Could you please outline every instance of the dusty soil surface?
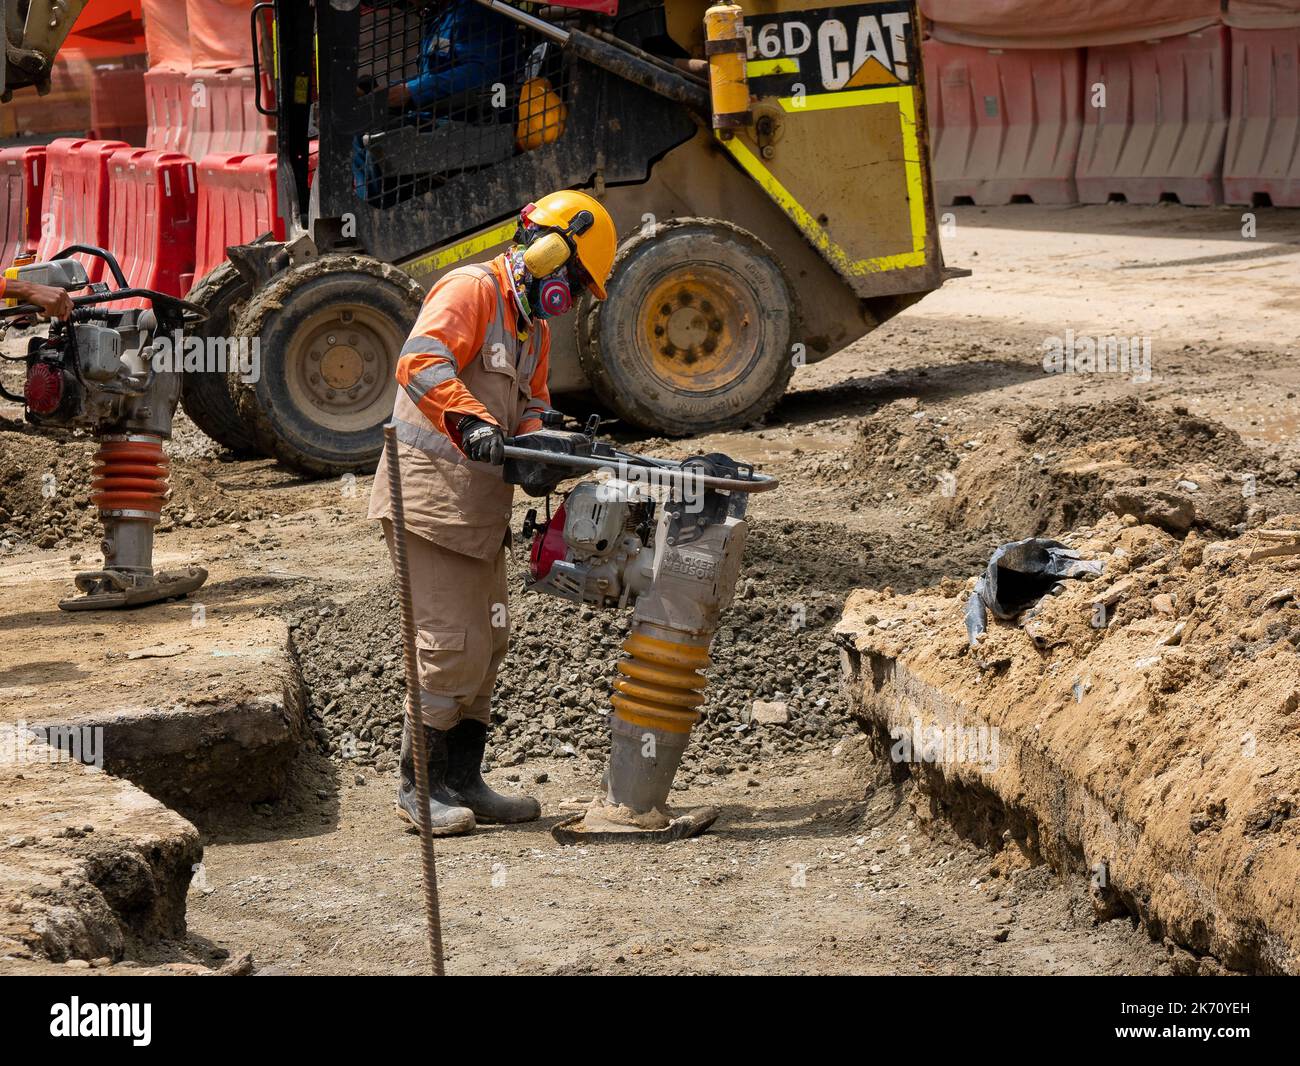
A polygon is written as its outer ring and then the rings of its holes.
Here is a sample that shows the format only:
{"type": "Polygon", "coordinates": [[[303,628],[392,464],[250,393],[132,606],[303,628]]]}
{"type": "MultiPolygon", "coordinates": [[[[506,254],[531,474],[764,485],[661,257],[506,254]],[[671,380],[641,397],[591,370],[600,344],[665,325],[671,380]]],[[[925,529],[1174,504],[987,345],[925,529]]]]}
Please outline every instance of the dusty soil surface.
{"type": "Polygon", "coordinates": [[[277,798],[283,793],[305,732],[300,680],[293,666],[278,605],[252,577],[224,583],[219,578],[202,590],[206,602],[198,606],[187,601],[159,604],[106,619],[100,612],[65,613],[43,600],[52,585],[50,571],[37,567],[22,573],[0,562],[0,589],[33,607],[5,618],[23,636],[24,660],[0,672],[0,729],[34,728],[86,737],[94,746],[92,761],[110,774],[127,779],[187,817],[206,825],[213,809],[277,798]]]}
{"type": "MultiPolygon", "coordinates": [[[[1151,973],[1166,968],[1166,953],[1125,921],[1094,925],[1084,882],[1060,885],[1046,867],[994,878],[987,856],[951,837],[924,837],[892,789],[866,786],[872,770],[851,752],[829,746],[814,757],[769,759],[752,775],[735,774],[678,795],[683,807],[708,801],[724,808],[715,830],[696,840],[657,846],[559,847],[547,831],[564,799],[592,791],[600,771],[594,764],[548,758],[528,765],[522,781],[542,799],[546,817],[537,825],[491,828],[439,845],[439,875],[450,973],[481,973],[1151,973]]],[[[391,778],[366,778],[366,785],[343,784],[338,819],[296,824],[288,832],[269,818],[265,828],[208,848],[209,895],[190,893],[190,928],[233,949],[251,945],[259,962],[278,973],[410,973],[425,965],[416,838],[400,831],[392,811],[391,778]]],[[[490,774],[499,787],[514,787],[506,773],[490,774]]]]}
{"type": "Polygon", "coordinates": [[[83,966],[92,961],[105,965],[132,952],[149,951],[154,943],[184,936],[187,887],[202,851],[198,832],[187,821],[127,781],[63,756],[43,742],[21,743],[19,737],[6,732],[6,760],[0,763],[0,936],[0,958],[33,957],[61,963],[71,959],[83,966]]]}
{"type": "MultiPolygon", "coordinates": [[[[512,596],[516,641],[503,681],[490,780],[541,796],[543,824],[488,830],[438,845],[451,972],[747,972],[1156,973],[1188,968],[1183,952],[1155,941],[1126,914],[1098,921],[1086,876],[1040,864],[1009,865],[941,820],[915,818],[911,782],[893,783],[850,721],[831,635],[850,588],[958,591],[1002,540],[1100,520],[1106,493],[1154,487],[1187,495],[1197,536],[1212,542],[1296,510],[1297,256],[1300,216],[1260,209],[1256,238],[1243,239],[1239,211],[1114,207],[958,209],[944,245],[949,262],[975,269],[855,346],[796,375],[793,389],[762,426],[685,441],[635,440],[640,449],[663,455],[722,450],[784,478],[781,490],[756,498],[744,587],[717,645],[708,717],[673,802],[723,806],[716,828],[700,840],[659,847],[558,848],[545,830],[596,785],[601,767],[600,703],[623,632],[618,616],[512,596]],[[1045,374],[1044,340],[1074,334],[1150,338],[1150,381],[1117,372],[1045,374]],[[753,700],[786,703],[784,725],[749,721],[753,700]]],[[[156,946],[141,962],[213,965],[250,950],[260,968],[290,972],[407,972],[419,967],[423,945],[416,845],[391,813],[400,676],[386,553],[364,514],[369,478],[307,483],[265,462],[228,462],[182,421],[174,449],[177,485],[159,546],[162,554],[210,566],[226,580],[251,579],[288,623],[306,682],[314,732],[289,797],[207,829],[202,882],[190,890],[188,940],[156,946]]],[[[48,443],[0,426],[0,566],[49,574],[47,603],[0,581],[0,623],[51,604],[95,551],[77,467],[85,442],[48,443]]],[[[0,678],[30,661],[19,639],[0,648],[0,678]]],[[[209,619],[239,610],[239,597],[210,604],[209,619]]]]}

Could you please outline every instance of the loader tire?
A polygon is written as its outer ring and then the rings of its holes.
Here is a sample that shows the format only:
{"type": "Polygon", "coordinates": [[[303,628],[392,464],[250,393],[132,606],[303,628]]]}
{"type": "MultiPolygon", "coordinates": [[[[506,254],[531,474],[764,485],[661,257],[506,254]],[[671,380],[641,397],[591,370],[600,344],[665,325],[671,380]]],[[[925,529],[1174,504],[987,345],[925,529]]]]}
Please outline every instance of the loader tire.
{"type": "MultiPolygon", "coordinates": [[[[225,372],[215,369],[182,374],[182,408],[198,428],[223,447],[241,459],[265,455],[259,447],[252,429],[241,418],[225,372]]],[[[234,325],[252,290],[230,263],[226,262],[211,271],[191,290],[186,299],[206,309],[209,317],[190,332],[203,337],[232,337],[234,325]]]]}
{"type": "Polygon", "coordinates": [[[424,291],[407,273],[374,259],[356,255],[327,255],[285,270],[248,302],[238,322],[237,332],[260,338],[261,372],[255,381],[234,381],[233,388],[241,416],[250,424],[260,447],[281,463],[304,474],[323,477],[374,471],[382,446],[382,425],[391,417],[396,387],[395,373],[400,351],[420,310],[424,291]]]}
{"type": "Polygon", "coordinates": [[[798,308],[786,275],[771,249],[749,232],[722,220],[684,218],[648,226],[620,246],[607,287],[610,296],[604,303],[585,296],[577,322],[579,363],[598,398],[619,416],[642,429],[672,435],[695,434],[749,424],[767,412],[785,391],[797,360],[791,346],[798,327],[798,308]]]}

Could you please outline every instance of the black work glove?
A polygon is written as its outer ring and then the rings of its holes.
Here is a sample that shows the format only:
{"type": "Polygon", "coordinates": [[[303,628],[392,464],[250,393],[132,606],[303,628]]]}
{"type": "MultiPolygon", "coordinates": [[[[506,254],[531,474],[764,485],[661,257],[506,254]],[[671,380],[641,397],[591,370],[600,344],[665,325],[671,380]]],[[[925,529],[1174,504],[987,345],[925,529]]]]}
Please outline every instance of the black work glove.
{"type": "Polygon", "coordinates": [[[504,436],[500,427],[474,416],[467,416],[461,420],[458,429],[461,439],[461,450],[469,460],[499,465],[504,462],[504,436]]]}
{"type": "MultiPolygon", "coordinates": [[[[529,496],[542,497],[554,491],[563,480],[581,476],[582,471],[574,468],[511,457],[503,465],[503,478],[507,484],[518,484],[529,496]]],[[[544,429],[516,436],[512,442],[516,447],[555,452],[568,455],[591,456],[593,441],[583,433],[544,429]]]]}

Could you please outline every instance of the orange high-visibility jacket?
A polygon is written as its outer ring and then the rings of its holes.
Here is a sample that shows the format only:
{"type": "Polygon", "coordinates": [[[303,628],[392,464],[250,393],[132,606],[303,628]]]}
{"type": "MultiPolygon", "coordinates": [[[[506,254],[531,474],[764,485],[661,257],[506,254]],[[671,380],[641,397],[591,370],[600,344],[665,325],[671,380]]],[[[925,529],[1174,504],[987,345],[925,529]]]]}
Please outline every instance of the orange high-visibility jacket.
{"type": "MultiPolygon", "coordinates": [[[[407,529],[451,550],[487,559],[500,551],[508,527],[513,488],[502,480],[501,468],[469,461],[459,449],[451,415],[471,414],[499,425],[508,436],[542,429],[541,414],[550,408],[548,387],[549,329],[546,322],[536,319],[521,337],[519,315],[504,254],[488,263],[457,268],[438,280],[430,291],[400,357],[396,376],[400,387],[394,409],[407,529]]],[[[368,511],[371,518],[391,518],[384,456],[381,460],[368,511]]]]}

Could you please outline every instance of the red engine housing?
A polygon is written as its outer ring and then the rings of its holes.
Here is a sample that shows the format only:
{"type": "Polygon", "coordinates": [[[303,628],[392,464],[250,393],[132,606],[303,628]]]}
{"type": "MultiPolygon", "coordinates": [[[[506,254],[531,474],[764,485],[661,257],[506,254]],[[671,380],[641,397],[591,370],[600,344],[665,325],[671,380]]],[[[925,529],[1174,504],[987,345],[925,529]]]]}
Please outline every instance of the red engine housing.
{"type": "Polygon", "coordinates": [[[27,408],[38,416],[50,416],[59,410],[64,398],[64,376],[62,371],[48,363],[38,362],[29,367],[24,386],[24,397],[27,408]]]}
{"type": "Polygon", "coordinates": [[[529,571],[534,581],[542,580],[548,575],[554,562],[566,558],[567,546],[564,539],[565,508],[562,503],[552,515],[544,530],[535,533],[530,551],[529,571]]]}

